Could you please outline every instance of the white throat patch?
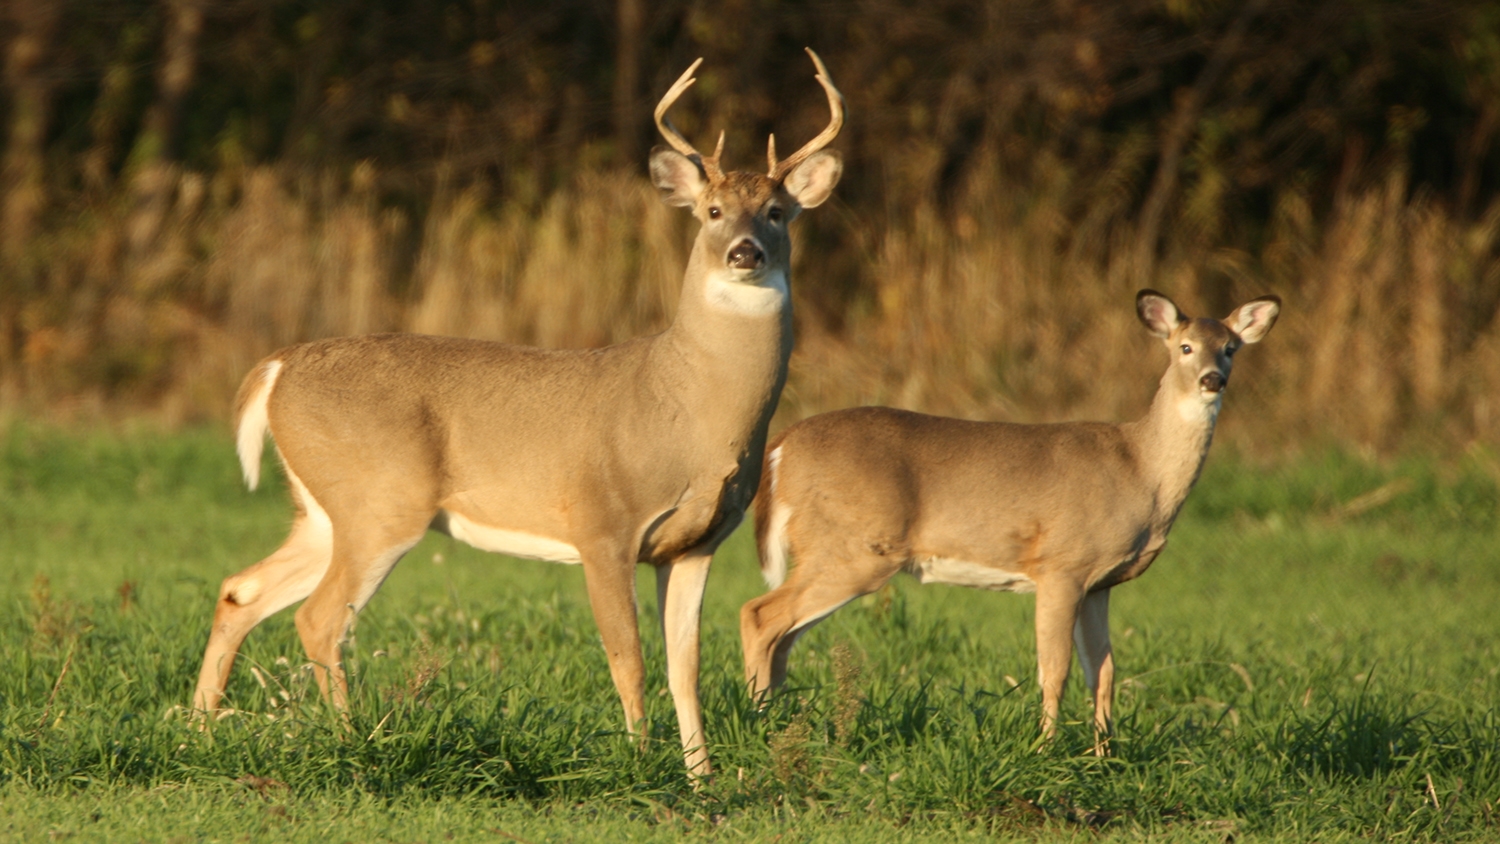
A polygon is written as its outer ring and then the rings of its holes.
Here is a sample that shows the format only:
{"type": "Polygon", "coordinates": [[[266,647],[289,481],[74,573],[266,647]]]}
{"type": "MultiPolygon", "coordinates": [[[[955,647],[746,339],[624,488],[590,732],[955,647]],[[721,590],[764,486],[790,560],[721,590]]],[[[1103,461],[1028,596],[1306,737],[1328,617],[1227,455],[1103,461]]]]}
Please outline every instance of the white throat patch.
{"type": "Polygon", "coordinates": [[[1178,412],[1183,420],[1191,423],[1214,422],[1222,405],[1222,391],[1210,401],[1204,402],[1200,394],[1193,394],[1180,400],[1177,404],[1178,412]]]}
{"type": "Polygon", "coordinates": [[[747,316],[766,316],[779,312],[785,305],[789,292],[786,274],[779,270],[769,272],[755,282],[739,281],[731,270],[723,270],[710,273],[706,286],[706,295],[708,303],[715,308],[747,316]]]}

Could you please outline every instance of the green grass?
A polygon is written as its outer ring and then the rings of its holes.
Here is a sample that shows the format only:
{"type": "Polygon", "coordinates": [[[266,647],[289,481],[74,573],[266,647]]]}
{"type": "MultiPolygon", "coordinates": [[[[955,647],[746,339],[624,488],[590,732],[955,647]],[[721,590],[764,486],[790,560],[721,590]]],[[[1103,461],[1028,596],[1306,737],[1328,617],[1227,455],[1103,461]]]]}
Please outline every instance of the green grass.
{"type": "Polygon", "coordinates": [[[1121,682],[1114,758],[1093,759],[1086,703],[1075,675],[1058,742],[1039,749],[1031,598],[898,581],[895,588],[853,603],[805,637],[793,656],[789,687],[763,715],[749,706],[741,685],[737,608],[763,588],[745,531],[719,552],[705,605],[703,695],[716,778],[696,793],[683,773],[664,677],[650,572],[640,573],[653,740],[642,749],[628,741],[577,568],[498,558],[432,535],[406,558],[360,618],[350,642],[353,730],[343,732],[310,689],[289,611],[252,633],[228,692],[236,713],[201,733],[180,716],[197,672],[218,581],[271,551],[283,538],[290,510],[280,483],[246,493],[224,432],[81,434],[14,426],[0,439],[0,838],[89,840],[504,841],[672,840],[893,841],[976,838],[1155,840],[1494,840],[1500,789],[1500,564],[1500,503],[1492,455],[1375,464],[1332,451],[1308,464],[1263,465],[1216,452],[1164,555],[1143,579],[1115,591],[1112,622],[1121,682]]]}

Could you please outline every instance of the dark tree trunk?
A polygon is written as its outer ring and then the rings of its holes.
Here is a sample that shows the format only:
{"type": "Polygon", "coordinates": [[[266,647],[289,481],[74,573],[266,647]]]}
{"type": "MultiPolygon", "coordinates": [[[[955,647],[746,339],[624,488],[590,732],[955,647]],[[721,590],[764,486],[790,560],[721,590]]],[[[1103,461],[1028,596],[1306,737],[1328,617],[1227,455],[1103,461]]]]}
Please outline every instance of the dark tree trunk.
{"type": "Polygon", "coordinates": [[[638,113],[639,68],[643,33],[644,11],[642,0],[617,0],[617,42],[613,98],[614,123],[618,163],[624,167],[636,166],[640,153],[639,129],[641,117],[638,113]]]}
{"type": "Polygon", "coordinates": [[[40,213],[45,203],[45,165],[44,148],[53,105],[53,84],[44,70],[44,63],[51,53],[60,13],[60,3],[53,0],[10,0],[5,13],[15,31],[6,56],[5,80],[12,103],[10,132],[0,177],[4,192],[3,207],[0,211],[0,250],[8,260],[17,256],[32,236],[40,213]]]}

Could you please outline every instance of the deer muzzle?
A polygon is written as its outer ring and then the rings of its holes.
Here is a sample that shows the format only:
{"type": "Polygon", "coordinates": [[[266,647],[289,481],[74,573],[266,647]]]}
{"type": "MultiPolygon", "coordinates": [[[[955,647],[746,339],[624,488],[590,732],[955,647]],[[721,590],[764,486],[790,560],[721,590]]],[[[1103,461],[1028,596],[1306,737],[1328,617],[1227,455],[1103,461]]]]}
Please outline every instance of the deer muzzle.
{"type": "Polygon", "coordinates": [[[765,261],[765,254],[762,248],[752,239],[747,237],[742,240],[731,249],[727,256],[727,263],[729,267],[742,270],[755,270],[761,268],[765,261]]]}
{"type": "Polygon", "coordinates": [[[1200,379],[1200,386],[1202,390],[1212,393],[1218,393],[1222,391],[1226,383],[1226,379],[1224,375],[1216,371],[1212,371],[1203,375],[1200,379]]]}

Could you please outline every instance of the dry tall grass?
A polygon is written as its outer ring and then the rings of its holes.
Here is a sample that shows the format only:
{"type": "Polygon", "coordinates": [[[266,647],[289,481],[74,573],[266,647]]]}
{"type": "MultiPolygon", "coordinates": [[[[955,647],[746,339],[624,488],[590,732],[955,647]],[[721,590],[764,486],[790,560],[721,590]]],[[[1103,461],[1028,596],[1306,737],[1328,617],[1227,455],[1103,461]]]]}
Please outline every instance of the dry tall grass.
{"type": "MultiPolygon", "coordinates": [[[[883,403],[972,417],[1038,420],[1130,417],[1145,408],[1165,358],[1134,319],[1133,292],[1142,285],[1169,292],[1189,311],[1223,315],[1236,301],[1270,291],[1286,300],[1280,329],[1239,362],[1223,434],[1252,449],[1338,438],[1381,451],[1435,433],[1445,443],[1500,442],[1500,326],[1492,319],[1500,293],[1500,203],[1474,223],[1456,221],[1437,204],[1409,196],[1407,181],[1395,171],[1378,188],[1344,192],[1318,213],[1316,198],[1286,190],[1256,255],[1225,248],[1188,227],[1167,242],[1151,279],[1137,278],[1134,230],[1069,225],[1058,190],[1015,201],[1000,179],[975,183],[954,211],[927,205],[875,213],[846,205],[831,212],[824,233],[838,257],[802,245],[798,251],[799,348],[783,403],[784,419],[857,403],[883,403]],[[814,293],[837,261],[857,267],[858,289],[835,315],[819,309],[814,293]]],[[[32,240],[25,256],[31,286],[0,306],[0,325],[22,354],[0,358],[0,403],[12,411],[85,415],[148,412],[172,422],[223,418],[238,380],[260,356],[283,344],[322,336],[392,330],[453,334],[551,346],[595,346],[658,330],[670,321],[693,228],[686,216],[664,206],[639,175],[587,174],[531,211],[496,203],[479,188],[439,188],[424,215],[378,203],[369,164],[343,179],[289,176],[267,167],[205,177],[163,165],[137,176],[144,186],[113,205],[89,208],[32,240]]]]}
{"type": "Polygon", "coordinates": [[[1500,324],[1494,316],[1500,293],[1500,202],[1477,223],[1458,223],[1434,202],[1407,199],[1408,185],[1398,172],[1376,189],[1336,196],[1324,222],[1314,221],[1311,197],[1285,192],[1259,255],[1193,243],[1174,243],[1151,279],[1137,278],[1129,230],[1102,234],[1097,248],[1079,248],[1077,233],[1043,202],[1008,220],[984,199],[948,226],[922,207],[880,235],[868,271],[877,294],[875,307],[848,321],[841,335],[805,341],[791,396],[798,411],[873,401],[979,418],[1034,420],[1129,417],[1144,410],[1166,359],[1133,317],[1133,292],[1144,285],[1170,293],[1190,312],[1224,316],[1237,302],[1271,291],[1286,300],[1281,326],[1267,342],[1239,360],[1224,433],[1247,445],[1338,439],[1382,451],[1428,436],[1449,444],[1500,438],[1495,401],[1500,392],[1500,324]]]}

